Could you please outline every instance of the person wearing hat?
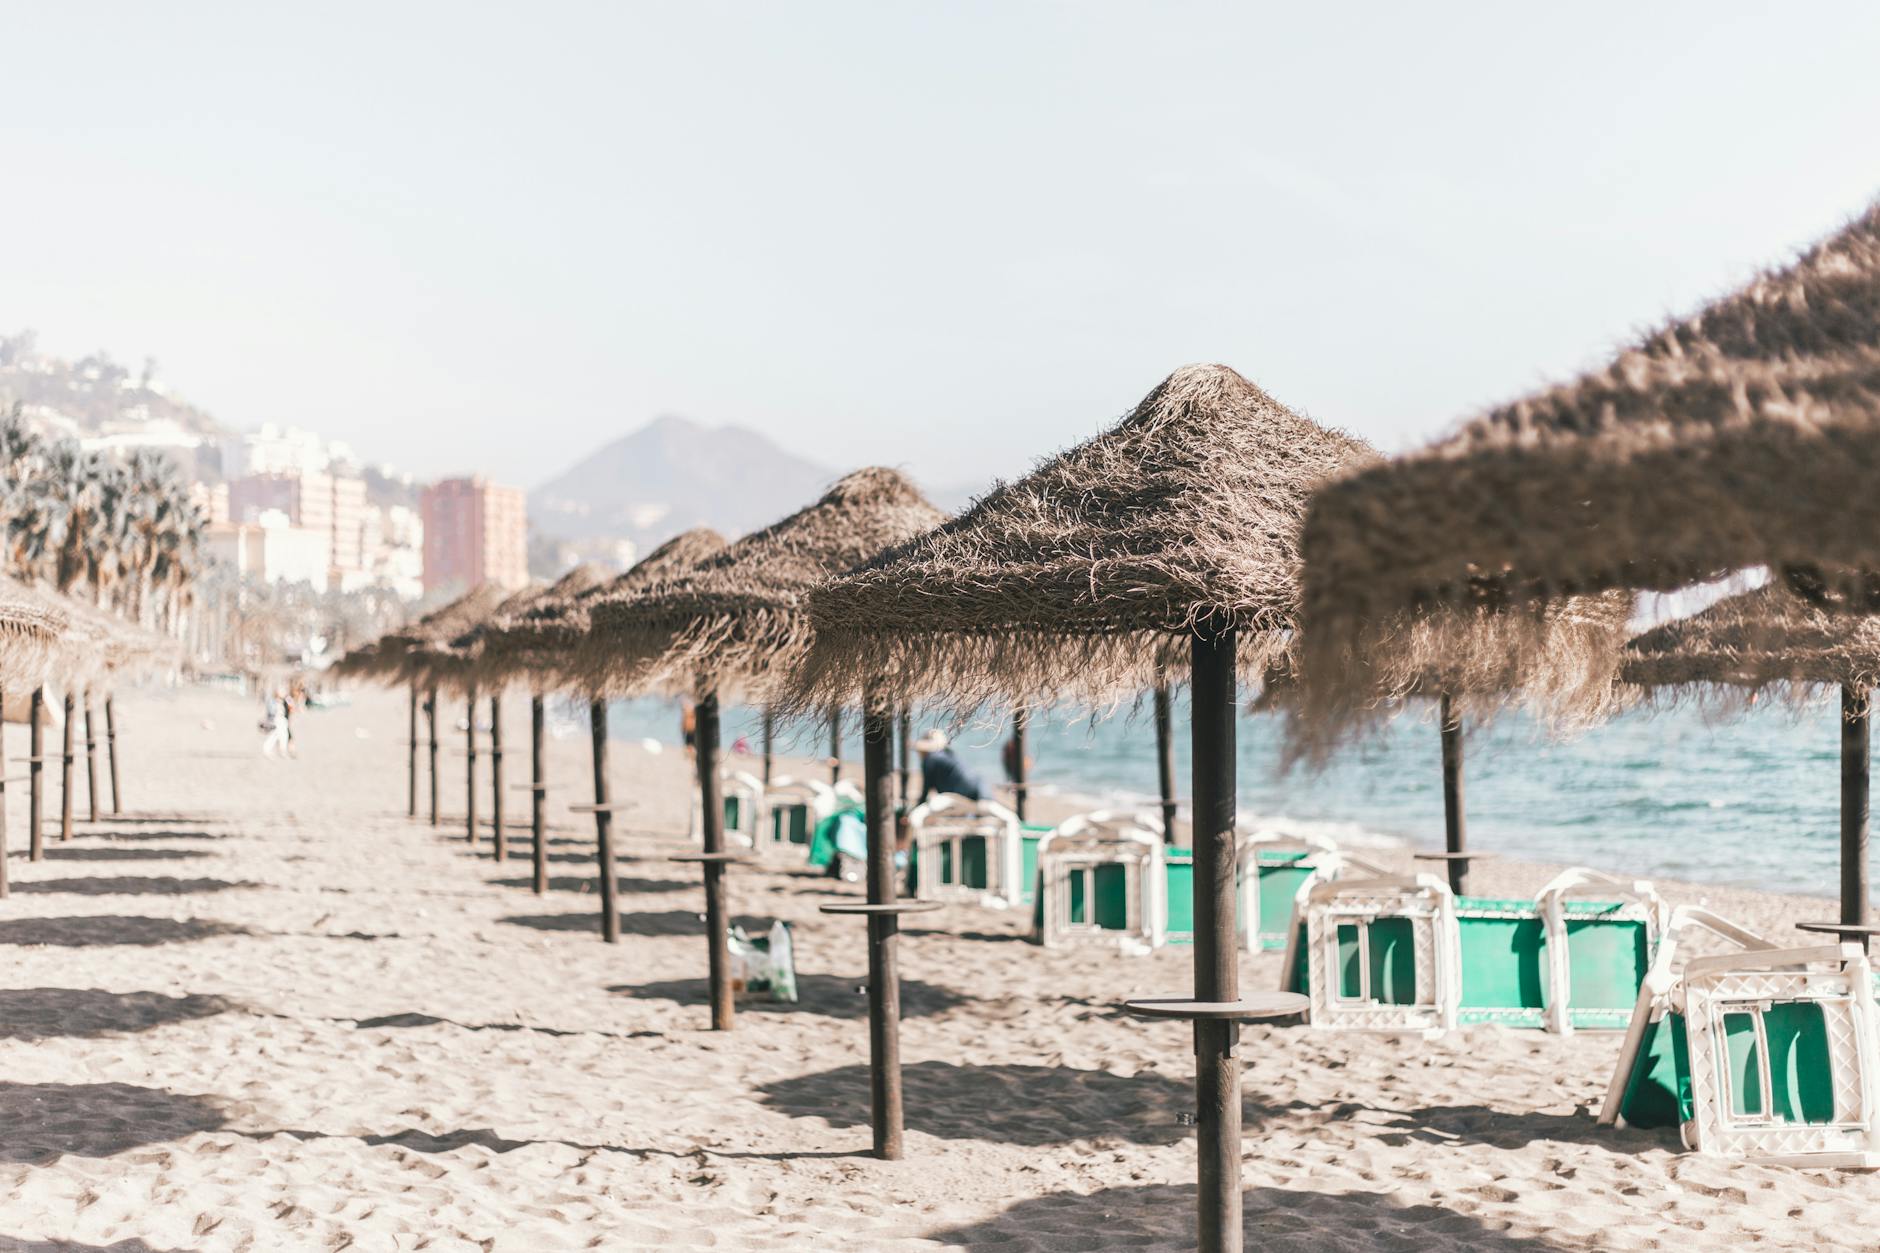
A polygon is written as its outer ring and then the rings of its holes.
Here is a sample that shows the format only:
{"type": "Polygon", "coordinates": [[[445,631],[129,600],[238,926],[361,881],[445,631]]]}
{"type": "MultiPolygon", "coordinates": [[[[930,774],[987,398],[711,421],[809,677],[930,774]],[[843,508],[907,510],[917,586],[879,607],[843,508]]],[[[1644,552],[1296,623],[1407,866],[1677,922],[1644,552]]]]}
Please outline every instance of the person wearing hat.
{"type": "Polygon", "coordinates": [[[919,799],[924,802],[934,793],[951,793],[976,801],[982,799],[982,785],[979,779],[960,762],[950,750],[947,735],[936,729],[930,729],[915,741],[914,749],[921,754],[922,791],[919,799]]]}

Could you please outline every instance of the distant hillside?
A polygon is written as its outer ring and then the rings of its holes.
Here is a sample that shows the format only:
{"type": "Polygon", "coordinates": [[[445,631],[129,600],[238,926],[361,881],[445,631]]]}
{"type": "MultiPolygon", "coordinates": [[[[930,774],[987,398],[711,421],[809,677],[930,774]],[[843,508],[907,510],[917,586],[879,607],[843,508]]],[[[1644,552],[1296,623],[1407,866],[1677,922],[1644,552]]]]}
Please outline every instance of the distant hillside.
{"type": "Polygon", "coordinates": [[[789,453],[758,432],[731,426],[711,428],[679,417],[662,417],[633,433],[603,447],[529,494],[530,523],[542,534],[568,540],[623,538],[635,541],[642,553],[678,532],[700,524],[714,527],[732,538],[769,523],[808,503],[841,472],[789,453]]]}
{"type": "Polygon", "coordinates": [[[155,378],[155,362],[148,360],[134,370],[100,351],[74,362],[39,353],[33,333],[26,331],[10,336],[0,335],[0,410],[21,402],[28,417],[47,423],[66,434],[94,435],[113,429],[153,423],[173,424],[175,428],[194,435],[217,436],[223,430],[208,414],[168,392],[155,378]]]}

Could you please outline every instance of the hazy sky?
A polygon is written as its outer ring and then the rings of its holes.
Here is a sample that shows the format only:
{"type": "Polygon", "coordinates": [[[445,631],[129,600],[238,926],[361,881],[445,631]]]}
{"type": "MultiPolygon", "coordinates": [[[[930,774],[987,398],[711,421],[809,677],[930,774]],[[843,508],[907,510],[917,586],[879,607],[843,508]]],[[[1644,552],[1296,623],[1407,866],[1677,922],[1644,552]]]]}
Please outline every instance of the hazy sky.
{"type": "Polygon", "coordinates": [[[424,475],[472,469],[531,486],[594,446],[664,412],[750,425],[837,467],[884,460],[945,484],[1010,473],[1117,417],[1174,366],[1197,359],[1229,362],[1295,407],[1399,449],[1541,381],[1592,363],[1639,327],[1691,305],[1838,224],[1880,189],[1880,4],[1351,5],[1321,17],[1299,5],[1048,3],[546,4],[7,4],[0,70],[0,329],[36,328],[46,349],[158,358],[161,375],[230,425],[304,424],[424,475]]]}

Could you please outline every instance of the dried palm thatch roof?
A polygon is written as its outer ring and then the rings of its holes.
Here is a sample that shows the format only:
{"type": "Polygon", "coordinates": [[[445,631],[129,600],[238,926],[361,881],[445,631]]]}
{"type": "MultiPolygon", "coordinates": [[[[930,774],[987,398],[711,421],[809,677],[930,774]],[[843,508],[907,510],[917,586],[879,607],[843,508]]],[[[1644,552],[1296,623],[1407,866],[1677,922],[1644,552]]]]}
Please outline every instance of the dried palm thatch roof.
{"type": "Polygon", "coordinates": [[[1774,583],[1718,601],[1700,612],[1644,632],[1626,644],[1620,675],[1622,683],[1657,699],[1691,697],[1726,708],[1748,703],[1767,689],[1799,701],[1829,686],[1868,690],[1880,683],[1880,618],[1831,612],[1804,602],[1774,583]]]}
{"type": "Polygon", "coordinates": [[[1299,524],[1310,489],[1330,474],[1376,458],[1364,442],[1303,418],[1225,365],[1191,365],[1170,374],[1116,426],[994,490],[957,518],[828,582],[809,596],[816,639],[791,695],[801,705],[854,701],[866,688],[899,698],[943,694],[957,709],[1065,697],[1102,702],[1139,691],[1179,659],[1182,638],[1234,628],[1243,634],[1242,666],[1255,675],[1283,652],[1296,615],[1299,524]]]}
{"type": "Polygon", "coordinates": [[[1782,270],[1770,272],[1696,314],[1664,326],[1602,368],[1491,411],[1426,450],[1347,475],[1316,493],[1304,530],[1303,663],[1318,718],[1360,717],[1376,696],[1362,665],[1382,621],[1397,613],[1443,607],[1519,613],[1505,629],[1538,640],[1549,623],[1534,607],[1609,589],[1671,589],[1760,564],[1784,571],[1793,585],[1872,606],[1876,585],[1858,570],[1880,569],[1880,425],[1880,204],[1782,270]]]}
{"type": "Polygon", "coordinates": [[[437,636],[415,643],[406,649],[399,673],[405,681],[442,688],[461,694],[470,692],[480,685],[478,657],[481,650],[478,633],[484,627],[508,614],[520,612],[547,588],[543,583],[533,582],[499,599],[487,615],[451,635],[437,636]]]}
{"type": "Polygon", "coordinates": [[[370,644],[354,650],[335,664],[334,671],[338,676],[380,680],[387,683],[423,680],[421,673],[407,674],[405,667],[412,650],[452,640],[483,620],[502,603],[507,594],[496,585],[484,584],[413,622],[387,633],[370,644]]]}
{"type": "Polygon", "coordinates": [[[575,682],[571,677],[601,664],[589,657],[591,613],[596,605],[627,600],[694,567],[723,550],[726,542],[717,531],[703,527],[689,530],[665,542],[623,574],[582,591],[550,591],[521,614],[495,627],[486,641],[485,662],[494,671],[511,677],[527,671],[543,687],[575,682]]]}
{"type": "Polygon", "coordinates": [[[594,563],[582,563],[566,572],[551,584],[531,586],[505,600],[485,621],[451,642],[444,651],[458,666],[460,683],[474,683],[480,686],[499,687],[514,677],[515,670],[501,650],[501,641],[512,626],[545,604],[565,604],[608,582],[611,576],[606,568],[594,563]]]}
{"type": "Polygon", "coordinates": [[[67,616],[35,591],[5,576],[0,576],[0,683],[40,682],[54,658],[64,651],[64,643],[71,628],[67,616]]]}
{"type": "Polygon", "coordinates": [[[811,629],[804,602],[811,589],[829,577],[939,524],[946,516],[927,501],[905,476],[893,469],[872,466],[846,475],[815,503],[769,527],[742,538],[697,567],[631,597],[604,600],[594,606],[587,676],[609,691],[655,683],[766,695],[786,679],[810,643],[811,629]]]}

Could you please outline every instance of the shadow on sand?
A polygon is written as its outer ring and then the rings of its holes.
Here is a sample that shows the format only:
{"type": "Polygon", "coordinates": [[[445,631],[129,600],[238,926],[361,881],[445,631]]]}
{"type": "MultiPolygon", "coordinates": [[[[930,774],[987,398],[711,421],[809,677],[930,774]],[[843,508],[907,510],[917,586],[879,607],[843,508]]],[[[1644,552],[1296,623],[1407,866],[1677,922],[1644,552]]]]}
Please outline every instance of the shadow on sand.
{"type": "Polygon", "coordinates": [[[0,1124],[9,1130],[0,1139],[0,1163],[35,1164],[65,1156],[106,1157],[135,1148],[176,1140],[196,1133],[217,1130],[227,1123],[224,1112],[208,1098],[119,1083],[82,1084],[17,1084],[0,1082],[0,1124]]]}
{"type": "Polygon", "coordinates": [[[185,879],[172,876],[98,876],[100,877],[48,879],[13,883],[11,891],[22,894],[65,894],[91,896],[144,895],[167,896],[197,894],[266,886],[258,883],[228,881],[210,878],[185,879]]]}
{"type": "Polygon", "coordinates": [[[0,989],[0,1039],[37,1040],[68,1038],[90,1038],[147,1030],[167,1024],[200,1019],[242,1008],[237,1004],[216,996],[196,995],[172,996],[151,992],[116,993],[95,989],[46,988],[0,989]]]}
{"type": "Polygon", "coordinates": [[[174,840],[221,840],[230,838],[231,833],[214,833],[203,830],[139,830],[125,831],[86,829],[75,830],[75,839],[116,842],[150,842],[174,840]]]}
{"type": "MultiPolygon", "coordinates": [[[[618,892],[627,893],[650,893],[679,891],[699,886],[696,882],[680,880],[658,880],[627,876],[616,879],[618,892]]],[[[599,876],[552,876],[547,881],[547,891],[599,895],[599,876]]],[[[533,878],[512,878],[489,881],[491,886],[528,889],[533,886],[533,878]]]]}
{"type": "MultiPolygon", "coordinates": [[[[1325,1193],[1256,1187],[1243,1194],[1243,1233],[1247,1249],[1316,1253],[1329,1247],[1416,1250],[1420,1253],[1555,1253],[1568,1247],[1539,1238],[1512,1234],[1502,1224],[1431,1205],[1401,1205],[1384,1193],[1325,1193]]],[[[1016,1203],[989,1221],[930,1232],[925,1238],[955,1247],[1090,1248],[1195,1247],[1196,1188],[1189,1186],[1154,1185],[1104,1189],[1089,1194],[1061,1193],[1016,1203]]]]}
{"type": "MultiPolygon", "coordinates": [[[[738,1013],[807,1013],[848,1020],[865,1019],[869,1010],[864,977],[844,978],[830,974],[797,974],[799,1001],[793,1004],[754,999],[739,1002],[738,1013]]],[[[900,980],[902,1017],[937,1016],[966,1003],[969,998],[949,988],[910,979],[900,980]]],[[[615,985],[606,989],[611,993],[642,999],[666,1000],[685,1006],[705,1006],[708,1002],[708,982],[703,978],[658,981],[635,985],[615,985]]]]}
{"type": "Polygon", "coordinates": [[[68,844],[53,844],[45,849],[46,860],[71,861],[124,861],[200,859],[210,856],[208,852],[197,849],[178,849],[131,847],[87,846],[68,844]]]}
{"type": "Polygon", "coordinates": [[[123,945],[146,946],[252,934],[247,928],[204,919],[175,919],[130,915],[86,915],[0,920],[0,945],[42,945],[72,947],[123,945]]]}
{"type": "MultiPolygon", "coordinates": [[[[701,915],[692,911],[671,910],[667,911],[621,913],[620,928],[622,934],[648,937],[704,935],[704,925],[701,915]]],[[[591,912],[544,915],[524,915],[503,917],[500,921],[506,924],[545,931],[601,933],[601,918],[596,894],[597,908],[591,912]]],[[[752,929],[761,927],[757,919],[747,917],[733,918],[733,924],[752,929]]]]}
{"type": "MultiPolygon", "coordinates": [[[[904,1067],[905,1116],[908,1129],[946,1139],[987,1140],[1017,1145],[1042,1146],[1084,1140],[1107,1139],[1149,1144],[1173,1143],[1193,1134],[1181,1121],[1195,1108],[1192,1080],[1147,1071],[1128,1078],[1105,1071],[1017,1064],[957,1065],[929,1060],[904,1067]]],[[[870,1126],[870,1075],[867,1065],[852,1065],[774,1081],[759,1088],[763,1103],[795,1117],[820,1117],[841,1128],[870,1126]]],[[[1258,1127],[1273,1111],[1249,1101],[1245,1106],[1246,1126],[1258,1127]]]]}
{"type": "Polygon", "coordinates": [[[183,1250],[156,1246],[136,1238],[119,1241],[107,1246],[77,1243],[58,1240],[28,1240],[24,1238],[0,1235],[0,1253],[187,1253],[183,1250]]]}

